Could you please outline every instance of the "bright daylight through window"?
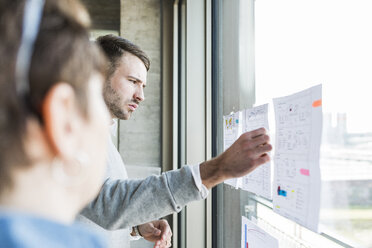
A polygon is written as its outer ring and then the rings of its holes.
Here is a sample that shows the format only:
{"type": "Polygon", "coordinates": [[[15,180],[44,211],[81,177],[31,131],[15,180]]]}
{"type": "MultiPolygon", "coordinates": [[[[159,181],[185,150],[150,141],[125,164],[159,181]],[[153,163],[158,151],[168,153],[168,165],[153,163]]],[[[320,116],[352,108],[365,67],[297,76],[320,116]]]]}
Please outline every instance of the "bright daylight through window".
{"type": "MultiPolygon", "coordinates": [[[[300,0],[255,0],[255,50],[256,84],[256,105],[271,102],[274,97],[285,96],[318,84],[323,84],[323,130],[321,152],[322,194],[321,198],[320,231],[355,247],[372,247],[372,99],[371,95],[372,75],[372,0],[314,0],[310,1],[300,0]]],[[[271,136],[274,137],[274,120],[270,124],[271,136]]]]}

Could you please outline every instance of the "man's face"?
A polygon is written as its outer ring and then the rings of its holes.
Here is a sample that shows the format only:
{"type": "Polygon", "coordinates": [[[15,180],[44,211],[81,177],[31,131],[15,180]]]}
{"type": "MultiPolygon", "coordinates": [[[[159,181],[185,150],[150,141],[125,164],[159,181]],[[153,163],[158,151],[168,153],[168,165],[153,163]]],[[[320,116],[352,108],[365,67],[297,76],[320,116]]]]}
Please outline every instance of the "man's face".
{"type": "Polygon", "coordinates": [[[122,57],[119,59],[117,68],[112,76],[110,81],[106,83],[104,90],[104,99],[110,111],[112,117],[124,120],[128,120],[133,112],[136,110],[139,105],[144,99],[144,89],[146,85],[147,70],[143,62],[137,57],[129,53],[124,53],[122,57]]]}

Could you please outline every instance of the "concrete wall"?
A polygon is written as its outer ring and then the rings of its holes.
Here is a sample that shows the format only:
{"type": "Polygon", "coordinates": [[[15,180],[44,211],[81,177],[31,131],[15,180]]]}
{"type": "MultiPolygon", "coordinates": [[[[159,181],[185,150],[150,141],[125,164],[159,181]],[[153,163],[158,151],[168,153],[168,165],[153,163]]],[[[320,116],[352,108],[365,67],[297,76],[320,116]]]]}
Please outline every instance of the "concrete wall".
{"type": "Polygon", "coordinates": [[[148,174],[159,173],[161,165],[161,0],[145,0],[141,1],[133,0],[121,0],[120,27],[120,35],[130,40],[141,47],[148,55],[151,61],[151,65],[147,80],[147,86],[145,90],[145,100],[132,116],[130,120],[119,122],[119,150],[127,167],[129,176],[132,177],[142,177],[148,174]]]}
{"type": "Polygon", "coordinates": [[[120,27],[120,1],[116,0],[81,0],[87,8],[91,16],[92,22],[92,28],[96,30],[112,30],[119,31],[120,27]]]}
{"type": "MultiPolygon", "coordinates": [[[[119,134],[118,147],[126,166],[130,178],[142,178],[152,174],[159,174],[161,170],[161,0],[144,0],[140,1],[134,0],[121,0],[120,35],[130,40],[141,47],[147,54],[150,58],[151,64],[147,80],[147,86],[145,90],[145,100],[132,116],[130,120],[119,122],[119,134]]],[[[142,240],[131,242],[131,248],[138,248],[153,247],[153,243],[142,240]]]]}

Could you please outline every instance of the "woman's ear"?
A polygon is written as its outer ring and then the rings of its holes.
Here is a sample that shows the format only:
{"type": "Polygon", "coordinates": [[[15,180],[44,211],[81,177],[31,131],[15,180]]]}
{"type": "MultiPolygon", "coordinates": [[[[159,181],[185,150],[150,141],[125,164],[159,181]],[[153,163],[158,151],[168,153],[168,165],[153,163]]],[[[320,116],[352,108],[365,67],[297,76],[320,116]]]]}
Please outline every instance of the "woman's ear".
{"type": "Polygon", "coordinates": [[[47,139],[55,156],[59,156],[63,159],[68,159],[74,156],[77,146],[77,139],[78,133],[77,127],[82,118],[78,113],[76,102],[76,98],[74,90],[71,85],[63,82],[54,85],[48,92],[42,104],[42,114],[44,122],[46,139],[47,139]]]}

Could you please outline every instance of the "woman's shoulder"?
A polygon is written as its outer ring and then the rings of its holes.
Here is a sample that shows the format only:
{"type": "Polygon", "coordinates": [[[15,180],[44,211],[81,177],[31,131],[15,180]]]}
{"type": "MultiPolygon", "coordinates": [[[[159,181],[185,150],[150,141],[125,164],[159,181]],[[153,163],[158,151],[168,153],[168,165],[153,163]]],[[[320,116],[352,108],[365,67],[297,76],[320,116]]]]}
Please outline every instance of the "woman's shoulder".
{"type": "Polygon", "coordinates": [[[48,247],[75,248],[86,247],[101,248],[105,246],[102,238],[80,226],[75,224],[71,225],[67,225],[57,222],[39,217],[24,214],[6,213],[0,213],[0,243],[2,247],[17,248],[33,248],[48,247]]]}

